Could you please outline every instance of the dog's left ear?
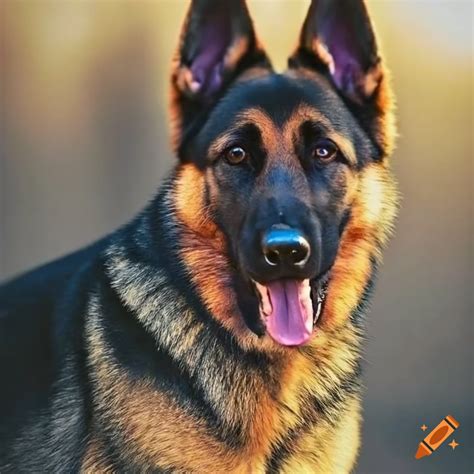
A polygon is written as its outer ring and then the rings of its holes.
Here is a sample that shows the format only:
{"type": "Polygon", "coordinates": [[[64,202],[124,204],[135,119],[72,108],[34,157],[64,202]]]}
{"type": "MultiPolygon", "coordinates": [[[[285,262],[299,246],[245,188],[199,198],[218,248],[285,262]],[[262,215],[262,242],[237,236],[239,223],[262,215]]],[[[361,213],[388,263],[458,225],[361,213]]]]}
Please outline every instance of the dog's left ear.
{"type": "Polygon", "coordinates": [[[386,70],[380,57],[374,32],[364,0],[312,0],[310,7],[302,28],[298,48],[288,61],[290,69],[312,70],[329,77],[334,87],[344,99],[347,105],[354,110],[359,121],[377,146],[379,159],[389,155],[393,149],[396,134],[391,90],[386,70]]]}
{"type": "Polygon", "coordinates": [[[174,121],[174,144],[179,152],[200,126],[215,102],[238,76],[249,69],[257,67],[271,69],[269,60],[257,41],[245,0],[192,0],[184,25],[178,50],[173,63],[171,109],[174,121]]]}
{"type": "Polygon", "coordinates": [[[375,37],[364,1],[360,0],[312,0],[310,7],[301,32],[299,47],[289,61],[290,67],[307,67],[323,71],[328,71],[337,90],[349,100],[360,104],[372,98],[382,79],[383,73],[375,37]]]}

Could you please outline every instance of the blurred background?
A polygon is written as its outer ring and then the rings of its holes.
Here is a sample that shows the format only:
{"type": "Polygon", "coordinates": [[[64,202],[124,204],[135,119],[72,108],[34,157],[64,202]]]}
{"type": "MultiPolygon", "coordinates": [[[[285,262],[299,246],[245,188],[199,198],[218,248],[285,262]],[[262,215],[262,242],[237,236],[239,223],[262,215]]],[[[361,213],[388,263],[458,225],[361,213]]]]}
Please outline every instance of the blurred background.
{"type": "MultiPolygon", "coordinates": [[[[473,118],[472,54],[473,50],[473,3],[469,1],[431,1],[373,0],[368,2],[392,75],[398,101],[400,136],[392,164],[404,196],[396,233],[388,249],[370,316],[365,375],[366,392],[363,448],[357,473],[473,473],[473,284],[472,238],[473,118]],[[445,443],[434,455],[415,462],[414,455],[419,441],[425,436],[419,427],[425,423],[430,429],[450,413],[461,423],[454,436],[460,446],[454,451],[445,443]]],[[[4,279],[84,245],[121,225],[134,215],[153,194],[174,163],[168,139],[167,90],[170,63],[187,3],[183,1],[0,0],[0,279],[4,279]]],[[[249,2],[259,33],[277,67],[282,68],[294,45],[309,2],[296,0],[254,0],[249,2]]]]}

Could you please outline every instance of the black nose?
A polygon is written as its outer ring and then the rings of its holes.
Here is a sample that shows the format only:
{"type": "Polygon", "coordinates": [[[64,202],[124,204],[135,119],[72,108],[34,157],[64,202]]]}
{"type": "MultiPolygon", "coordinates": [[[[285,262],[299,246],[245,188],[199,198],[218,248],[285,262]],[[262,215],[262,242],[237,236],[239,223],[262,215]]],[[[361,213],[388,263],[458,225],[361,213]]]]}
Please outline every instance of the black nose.
{"type": "Polygon", "coordinates": [[[276,267],[284,267],[289,269],[300,268],[306,264],[310,255],[310,246],[308,242],[301,232],[293,228],[285,226],[281,228],[273,228],[264,234],[261,243],[263,254],[266,262],[269,266],[276,267]]]}

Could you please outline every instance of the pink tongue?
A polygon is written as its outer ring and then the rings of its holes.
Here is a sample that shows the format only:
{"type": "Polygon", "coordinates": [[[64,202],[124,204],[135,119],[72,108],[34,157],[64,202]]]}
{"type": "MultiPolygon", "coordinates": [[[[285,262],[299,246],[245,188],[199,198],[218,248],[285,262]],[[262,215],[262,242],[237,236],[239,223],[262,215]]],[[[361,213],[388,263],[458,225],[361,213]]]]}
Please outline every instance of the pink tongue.
{"type": "Polygon", "coordinates": [[[267,319],[267,329],[271,337],[277,342],[283,345],[291,346],[295,346],[303,344],[310,338],[313,328],[313,312],[310,294],[309,281],[285,280],[281,280],[270,283],[266,286],[271,304],[272,309],[267,319]]]}

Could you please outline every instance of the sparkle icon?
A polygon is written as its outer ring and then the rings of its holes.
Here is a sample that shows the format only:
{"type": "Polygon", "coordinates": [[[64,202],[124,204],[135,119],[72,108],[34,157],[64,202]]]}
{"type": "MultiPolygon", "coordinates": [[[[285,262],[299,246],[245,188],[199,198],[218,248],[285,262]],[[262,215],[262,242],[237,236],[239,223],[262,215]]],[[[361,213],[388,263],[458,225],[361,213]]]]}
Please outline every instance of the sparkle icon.
{"type": "Polygon", "coordinates": [[[454,438],[451,442],[452,443],[448,443],[448,445],[452,447],[453,451],[458,445],[459,447],[459,442],[458,444],[454,438]]]}

